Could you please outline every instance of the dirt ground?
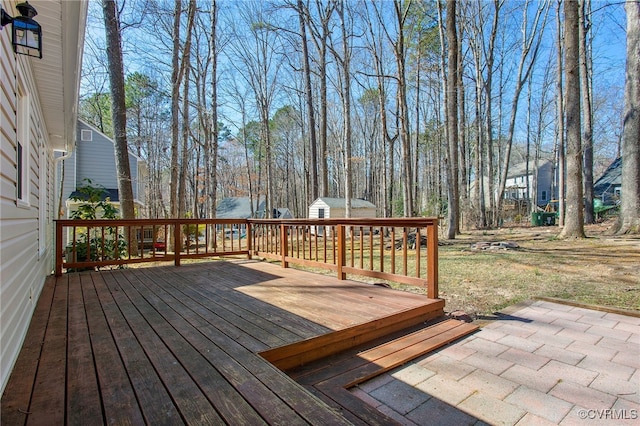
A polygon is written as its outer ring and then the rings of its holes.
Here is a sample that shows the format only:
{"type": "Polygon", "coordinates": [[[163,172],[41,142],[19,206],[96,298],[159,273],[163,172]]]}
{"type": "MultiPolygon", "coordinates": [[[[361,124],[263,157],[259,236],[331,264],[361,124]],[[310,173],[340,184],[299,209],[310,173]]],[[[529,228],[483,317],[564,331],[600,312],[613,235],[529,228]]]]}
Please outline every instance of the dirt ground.
{"type": "Polygon", "coordinates": [[[585,231],[588,238],[581,240],[559,240],[559,227],[530,227],[504,228],[497,230],[464,232],[454,240],[443,240],[439,252],[439,272],[440,296],[446,299],[446,311],[462,310],[476,318],[488,315],[504,307],[535,297],[552,297],[576,302],[630,310],[640,311],[640,236],[611,236],[608,231],[613,222],[606,222],[601,224],[587,226],[585,231]],[[478,250],[472,248],[472,244],[482,242],[515,242],[519,247],[514,249],[478,250]]]}

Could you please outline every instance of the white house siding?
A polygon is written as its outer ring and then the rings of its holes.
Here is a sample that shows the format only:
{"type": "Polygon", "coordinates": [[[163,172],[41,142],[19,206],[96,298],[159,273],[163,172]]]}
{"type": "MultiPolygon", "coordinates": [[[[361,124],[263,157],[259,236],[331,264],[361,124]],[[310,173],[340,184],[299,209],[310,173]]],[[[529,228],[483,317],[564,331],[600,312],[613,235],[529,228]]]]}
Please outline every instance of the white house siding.
{"type": "MultiPolygon", "coordinates": [[[[309,207],[309,218],[319,218],[320,214],[319,213],[320,209],[324,209],[324,218],[344,218],[346,215],[346,209],[344,206],[344,199],[328,198],[317,198],[309,207]]],[[[351,218],[371,218],[376,217],[376,207],[371,203],[363,200],[353,199],[352,201],[351,218]]],[[[317,230],[312,225],[311,232],[315,234],[317,230]]],[[[318,235],[322,235],[323,229],[318,228],[318,235]]]]}
{"type": "Polygon", "coordinates": [[[319,211],[320,209],[324,209],[324,218],[328,218],[331,217],[330,214],[330,208],[325,202],[320,199],[318,199],[310,205],[309,210],[309,218],[319,218],[319,211]]]}
{"type": "Polygon", "coordinates": [[[43,123],[42,113],[35,84],[27,58],[22,56],[16,58],[10,46],[9,37],[11,30],[10,25],[0,32],[0,109],[1,123],[0,140],[1,144],[0,199],[0,394],[3,392],[25,336],[38,297],[42,289],[46,275],[52,271],[52,237],[51,222],[53,218],[52,199],[53,189],[51,176],[54,170],[52,155],[43,123]],[[22,202],[17,201],[17,112],[18,106],[17,93],[19,84],[23,86],[27,115],[25,125],[28,129],[23,149],[26,160],[26,169],[24,173],[26,192],[22,202]]]}

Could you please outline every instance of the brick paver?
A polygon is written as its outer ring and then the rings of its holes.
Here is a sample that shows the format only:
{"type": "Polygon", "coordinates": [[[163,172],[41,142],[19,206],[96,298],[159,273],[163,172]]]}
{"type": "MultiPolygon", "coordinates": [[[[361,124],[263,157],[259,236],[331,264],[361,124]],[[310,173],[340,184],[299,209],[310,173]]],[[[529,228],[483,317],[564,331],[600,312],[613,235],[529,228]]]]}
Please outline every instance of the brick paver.
{"type": "Polygon", "coordinates": [[[640,424],[640,318],[545,301],[535,301],[508,309],[508,313],[501,314],[475,334],[462,339],[442,349],[359,386],[355,394],[405,425],[535,425],[558,424],[563,425],[640,424]]]}

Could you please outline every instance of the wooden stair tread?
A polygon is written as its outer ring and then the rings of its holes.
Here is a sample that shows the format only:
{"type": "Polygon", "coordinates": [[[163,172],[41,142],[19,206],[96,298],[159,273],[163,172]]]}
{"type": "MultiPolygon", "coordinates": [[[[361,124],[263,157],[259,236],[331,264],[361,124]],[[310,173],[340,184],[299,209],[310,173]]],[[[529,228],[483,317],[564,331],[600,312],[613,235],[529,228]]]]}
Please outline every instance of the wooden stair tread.
{"type": "Polygon", "coordinates": [[[349,388],[406,363],[414,359],[431,352],[478,329],[476,325],[470,324],[456,320],[450,319],[415,332],[358,354],[357,356],[368,361],[368,363],[354,370],[344,373],[340,377],[344,387],[349,388]]]}
{"type": "Polygon", "coordinates": [[[356,419],[367,425],[379,425],[396,424],[393,420],[353,395],[348,389],[439,348],[477,330],[479,326],[452,319],[447,319],[355,353],[347,353],[342,357],[323,364],[323,360],[314,361],[315,367],[302,374],[295,370],[288,372],[295,380],[312,390],[317,395],[322,395],[323,400],[343,412],[352,421],[356,419]]]}

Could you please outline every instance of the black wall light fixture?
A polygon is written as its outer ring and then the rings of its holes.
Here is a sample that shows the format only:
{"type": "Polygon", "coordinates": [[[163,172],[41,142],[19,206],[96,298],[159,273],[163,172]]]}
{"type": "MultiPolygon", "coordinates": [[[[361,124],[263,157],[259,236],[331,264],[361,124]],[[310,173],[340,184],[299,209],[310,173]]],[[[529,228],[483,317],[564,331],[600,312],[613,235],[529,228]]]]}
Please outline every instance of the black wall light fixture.
{"type": "Polygon", "coordinates": [[[42,58],[42,29],[39,23],[32,19],[38,14],[35,8],[26,1],[15,6],[22,16],[11,17],[5,10],[0,8],[1,12],[1,19],[0,26],[3,27],[11,23],[12,25],[12,43],[15,53],[35,57],[42,58]]]}

